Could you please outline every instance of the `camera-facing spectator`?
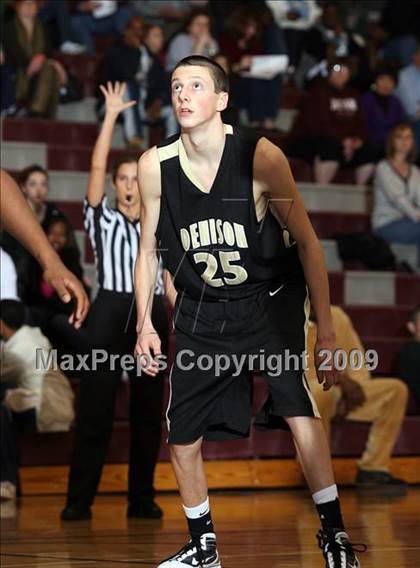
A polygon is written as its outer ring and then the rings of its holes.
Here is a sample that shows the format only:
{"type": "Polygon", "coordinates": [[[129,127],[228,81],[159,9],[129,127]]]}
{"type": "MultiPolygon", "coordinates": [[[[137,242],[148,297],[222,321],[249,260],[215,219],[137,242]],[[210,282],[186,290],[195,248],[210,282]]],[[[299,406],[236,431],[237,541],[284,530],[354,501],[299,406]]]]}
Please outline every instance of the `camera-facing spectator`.
{"type": "Polygon", "coordinates": [[[37,16],[38,8],[35,0],[14,0],[15,16],[4,24],[3,35],[3,46],[6,60],[13,70],[15,77],[16,100],[18,104],[25,107],[29,117],[51,118],[55,116],[56,110],[59,100],[59,89],[67,84],[68,80],[67,74],[61,63],[51,58],[51,50],[46,30],[37,16]]]}
{"type": "Polygon", "coordinates": [[[406,118],[404,110],[398,98],[393,93],[397,83],[397,77],[395,71],[391,68],[383,66],[377,70],[374,83],[370,91],[366,93],[362,96],[362,106],[364,113],[367,130],[367,138],[368,142],[377,153],[377,160],[384,158],[387,139],[389,134],[394,127],[403,122],[406,118]]]}
{"type": "Polygon", "coordinates": [[[409,124],[403,124],[394,128],[389,136],[387,148],[387,158],[380,162],[377,167],[374,184],[374,208],[372,218],[372,224],[375,234],[391,243],[399,243],[416,244],[420,253],[420,170],[414,164],[416,149],[413,133],[409,124]]]}
{"type": "Polygon", "coordinates": [[[314,176],[317,183],[331,183],[340,166],[355,168],[356,184],[366,184],[374,171],[375,153],[367,142],[366,128],[359,94],[355,89],[349,86],[350,72],[347,60],[337,58],[330,63],[328,77],[324,79],[319,78],[311,85],[301,111],[298,116],[292,132],[295,147],[301,143],[305,146],[310,147],[307,153],[307,159],[311,155],[315,157],[314,166],[314,176]]]}
{"type": "Polygon", "coordinates": [[[122,34],[132,14],[131,9],[115,0],[83,0],[78,2],[77,9],[77,13],[71,17],[71,28],[73,41],[84,46],[89,53],[95,53],[95,49],[94,36],[97,35],[122,34]]]}
{"type": "Polygon", "coordinates": [[[275,120],[279,111],[281,88],[281,74],[269,80],[242,76],[242,73],[249,71],[252,65],[252,56],[263,55],[276,55],[284,53],[285,47],[281,31],[275,23],[271,11],[264,7],[253,7],[245,5],[239,5],[231,14],[226,25],[226,30],[220,39],[220,47],[230,60],[232,72],[232,85],[231,92],[239,109],[245,110],[251,127],[262,127],[268,129],[273,129],[275,120]]]}
{"type": "Polygon", "coordinates": [[[218,49],[217,41],[213,37],[211,33],[211,20],[209,12],[202,8],[196,8],[188,15],[183,32],[176,35],[169,45],[166,61],[166,71],[171,72],[179,61],[184,58],[191,55],[201,55],[207,57],[212,57],[217,53],[218,49]]]}
{"type": "MultiPolygon", "coordinates": [[[[145,25],[141,17],[135,15],[128,23],[123,36],[116,44],[107,51],[104,62],[104,83],[124,82],[127,86],[125,93],[125,101],[135,100],[136,104],[122,114],[124,132],[127,143],[131,146],[143,148],[148,146],[148,125],[162,121],[165,125],[166,136],[171,136],[177,132],[177,123],[170,102],[170,90],[167,75],[160,60],[159,53],[150,50],[144,39],[145,33],[145,25]]],[[[150,44],[155,51],[162,48],[160,29],[155,27],[149,39],[150,44]]]]}
{"type": "Polygon", "coordinates": [[[413,129],[417,147],[420,148],[420,45],[415,52],[412,59],[412,63],[403,69],[400,73],[396,94],[399,98],[404,108],[413,129]]]}
{"type": "Polygon", "coordinates": [[[420,405],[420,305],[413,310],[407,323],[407,328],[412,337],[412,340],[407,342],[402,348],[399,355],[399,369],[401,378],[407,385],[418,403],[420,405]]]}

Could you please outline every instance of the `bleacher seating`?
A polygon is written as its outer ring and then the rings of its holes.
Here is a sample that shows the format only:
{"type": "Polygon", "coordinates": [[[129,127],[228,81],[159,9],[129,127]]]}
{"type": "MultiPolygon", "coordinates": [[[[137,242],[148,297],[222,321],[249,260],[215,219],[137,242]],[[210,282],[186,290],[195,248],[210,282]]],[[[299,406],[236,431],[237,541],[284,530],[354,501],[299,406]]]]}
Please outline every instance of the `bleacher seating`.
{"type": "MultiPolygon", "coordinates": [[[[396,354],[408,335],[404,326],[407,316],[420,297],[420,275],[370,272],[361,270],[343,270],[332,235],[339,232],[365,231],[369,228],[368,197],[365,189],[350,184],[354,182],[352,170],[341,171],[337,176],[335,185],[320,187],[313,183],[311,167],[303,161],[292,159],[290,163],[316,231],[323,244],[330,273],[331,301],[343,306],[352,319],[366,347],[378,349],[380,364],[376,373],[392,375],[396,373],[396,354]]],[[[74,226],[85,266],[90,275],[94,272],[92,251],[83,230],[82,215],[82,202],[85,191],[92,149],[98,130],[92,99],[95,94],[97,83],[98,56],[83,55],[78,57],[61,55],[60,59],[82,80],[87,100],[60,108],[58,115],[67,119],[54,121],[19,119],[6,119],[3,124],[2,165],[13,173],[32,163],[39,163],[50,170],[50,198],[69,218],[74,226]]],[[[206,443],[204,457],[219,459],[227,458],[290,457],[295,453],[289,434],[283,432],[265,433],[252,431],[250,438],[232,443],[206,443]]],[[[22,465],[56,465],[69,463],[73,434],[25,435],[22,447],[22,465]]],[[[115,424],[107,463],[126,463],[128,454],[128,385],[122,382],[118,395],[115,424]]],[[[342,421],[336,423],[333,428],[332,451],[335,456],[358,456],[364,446],[369,425],[342,421]]],[[[412,401],[395,449],[395,454],[401,456],[420,453],[420,410],[412,401]]],[[[296,109],[300,94],[289,85],[283,92],[283,104],[290,112],[296,109]]],[[[259,377],[255,377],[255,407],[262,401],[266,391],[264,381],[259,377]]],[[[121,140],[113,145],[110,160],[127,153],[122,147],[121,140]]],[[[270,138],[281,146],[285,137],[281,134],[270,134],[270,138]]],[[[161,460],[168,460],[167,445],[162,443],[161,460]]],[[[78,389],[78,379],[71,379],[76,393],[78,389]]],[[[161,133],[159,129],[152,131],[152,137],[159,137],[161,133]]],[[[164,428],[163,439],[167,436],[164,428]]]]}

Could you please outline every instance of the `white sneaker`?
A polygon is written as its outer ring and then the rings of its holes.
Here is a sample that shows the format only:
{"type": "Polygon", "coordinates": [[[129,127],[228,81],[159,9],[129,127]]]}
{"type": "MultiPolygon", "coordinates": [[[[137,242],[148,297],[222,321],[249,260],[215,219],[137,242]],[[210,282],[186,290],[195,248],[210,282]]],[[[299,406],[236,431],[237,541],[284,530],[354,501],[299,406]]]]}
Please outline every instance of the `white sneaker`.
{"type": "Polygon", "coordinates": [[[67,41],[63,43],[62,43],[60,47],[60,50],[62,53],[76,55],[80,54],[86,51],[86,47],[80,44],[71,41],[67,41]]]}
{"type": "Polygon", "coordinates": [[[160,563],[157,568],[221,568],[220,560],[216,544],[216,538],[214,533],[206,533],[201,536],[198,542],[191,540],[176,554],[160,563]]]}

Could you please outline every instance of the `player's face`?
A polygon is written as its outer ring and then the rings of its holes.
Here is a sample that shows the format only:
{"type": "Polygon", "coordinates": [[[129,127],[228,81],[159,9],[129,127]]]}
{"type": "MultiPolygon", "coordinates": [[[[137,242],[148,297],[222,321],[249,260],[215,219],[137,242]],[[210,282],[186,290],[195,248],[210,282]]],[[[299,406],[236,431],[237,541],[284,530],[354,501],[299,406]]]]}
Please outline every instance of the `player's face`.
{"type": "Polygon", "coordinates": [[[47,235],[48,239],[50,243],[56,251],[60,251],[66,246],[67,242],[67,231],[65,223],[61,222],[55,222],[50,228],[47,235]]]}
{"type": "Polygon", "coordinates": [[[22,188],[30,203],[35,206],[39,206],[43,204],[47,198],[48,192],[48,180],[46,176],[41,172],[33,172],[28,178],[25,184],[22,188]]]}
{"type": "Polygon", "coordinates": [[[179,123],[181,127],[185,130],[193,128],[210,120],[219,112],[223,111],[227,107],[228,95],[226,92],[216,93],[213,79],[209,69],[205,67],[197,66],[187,66],[177,68],[173,74],[171,83],[172,101],[173,107],[179,123]]]}
{"type": "Polygon", "coordinates": [[[114,187],[116,191],[118,205],[132,206],[138,205],[140,200],[138,183],[137,178],[137,166],[136,162],[128,162],[120,165],[115,178],[114,187]]]}

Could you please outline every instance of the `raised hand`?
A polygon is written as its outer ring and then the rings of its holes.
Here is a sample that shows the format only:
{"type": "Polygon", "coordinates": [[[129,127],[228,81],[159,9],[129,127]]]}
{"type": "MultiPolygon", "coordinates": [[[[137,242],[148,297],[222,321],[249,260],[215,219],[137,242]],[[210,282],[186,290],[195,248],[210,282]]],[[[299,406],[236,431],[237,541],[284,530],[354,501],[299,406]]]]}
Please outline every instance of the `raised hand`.
{"type": "Polygon", "coordinates": [[[106,114],[112,114],[117,115],[121,112],[131,107],[137,103],[137,101],[133,100],[124,103],[124,95],[126,88],[126,83],[121,83],[117,81],[114,85],[108,81],[106,89],[103,85],[99,86],[105,98],[106,110],[106,114]]]}

